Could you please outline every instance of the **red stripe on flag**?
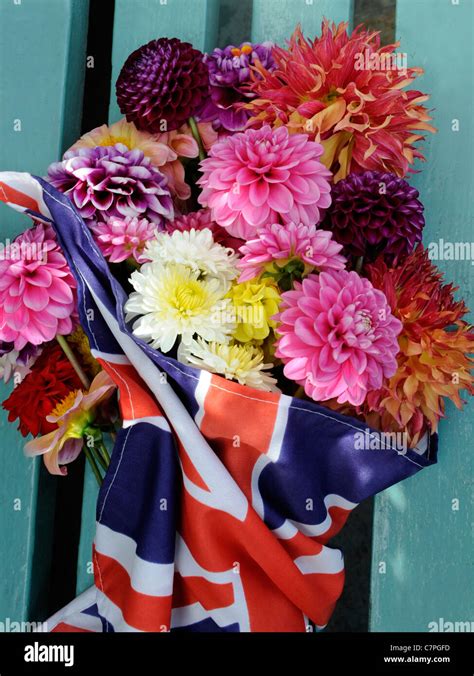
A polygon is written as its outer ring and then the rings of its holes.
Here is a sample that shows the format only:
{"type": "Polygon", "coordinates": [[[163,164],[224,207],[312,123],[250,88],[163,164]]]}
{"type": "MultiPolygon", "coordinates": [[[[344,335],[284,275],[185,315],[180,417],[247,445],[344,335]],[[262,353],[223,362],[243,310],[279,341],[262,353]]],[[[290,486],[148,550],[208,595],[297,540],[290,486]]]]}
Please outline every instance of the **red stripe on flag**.
{"type": "Polygon", "coordinates": [[[290,556],[295,559],[301,556],[309,556],[318,555],[323,548],[323,545],[318,542],[315,538],[309,538],[299,531],[294,537],[287,539],[279,539],[280,544],[290,556]]]}
{"type": "Polygon", "coordinates": [[[169,631],[171,614],[171,608],[172,596],[164,596],[160,597],[144,594],[133,589],[128,571],[114,559],[98,552],[94,549],[95,582],[98,588],[117,606],[121,609],[125,622],[136,629],[146,632],[158,632],[169,631]]]}
{"type": "Polygon", "coordinates": [[[302,610],[292,603],[277,585],[273,584],[265,571],[256,566],[249,567],[241,565],[241,577],[245,592],[246,601],[250,619],[250,632],[305,632],[305,626],[302,610]]]}
{"type": "Polygon", "coordinates": [[[251,505],[252,501],[251,479],[255,464],[258,460],[262,453],[252,445],[247,444],[241,441],[239,446],[235,448],[233,440],[225,439],[214,439],[212,443],[213,449],[248,500],[251,505]]]}
{"type": "Polygon", "coordinates": [[[251,396],[242,394],[249,389],[232,382],[226,382],[223,388],[221,377],[213,376],[204,404],[204,415],[201,425],[201,432],[210,440],[228,439],[241,446],[233,448],[239,452],[242,445],[253,446],[259,453],[266,453],[269,447],[278,410],[279,394],[262,392],[255,393],[251,396]]]}
{"type": "Polygon", "coordinates": [[[199,602],[205,609],[209,611],[229,606],[234,603],[234,598],[233,587],[230,583],[220,584],[209,581],[201,577],[193,576],[189,576],[183,577],[177,572],[174,577],[173,594],[173,608],[177,608],[187,606],[199,602]]]}
{"type": "Polygon", "coordinates": [[[13,204],[21,207],[25,209],[30,209],[39,212],[40,210],[37,202],[28,195],[11,187],[7,184],[0,181],[0,201],[13,204]]]}
{"type": "Polygon", "coordinates": [[[73,633],[96,633],[91,630],[80,628],[64,622],[60,622],[55,628],[51,630],[51,633],[58,632],[64,633],[68,632],[73,633]]]}
{"type": "Polygon", "coordinates": [[[110,363],[104,360],[100,359],[98,360],[119,388],[120,396],[119,404],[122,418],[127,420],[138,418],[153,416],[163,416],[162,412],[153,395],[141,379],[135,369],[132,365],[110,363]]]}
{"type": "Polygon", "coordinates": [[[178,448],[179,457],[182,464],[182,468],[185,475],[191,482],[203,490],[210,492],[209,488],[195,467],[178,436],[174,435],[178,448]]]}

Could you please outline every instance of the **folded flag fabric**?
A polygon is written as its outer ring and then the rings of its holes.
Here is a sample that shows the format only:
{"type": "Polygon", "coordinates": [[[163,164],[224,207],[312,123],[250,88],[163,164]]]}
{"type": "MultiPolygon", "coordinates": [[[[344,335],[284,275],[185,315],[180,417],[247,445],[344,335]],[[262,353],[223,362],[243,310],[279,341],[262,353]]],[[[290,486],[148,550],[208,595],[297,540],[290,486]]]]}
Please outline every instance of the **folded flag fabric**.
{"type": "Polygon", "coordinates": [[[367,430],[365,424],[310,402],[275,393],[258,391],[183,364],[156,351],[134,336],[124,320],[123,307],[126,297],[71,202],[42,179],[19,173],[4,173],[0,175],[0,198],[19,211],[52,224],[78,284],[80,320],[96,357],[118,386],[123,427],[117,437],[111,464],[99,494],[94,552],[94,587],[51,619],[50,627],[59,631],[225,631],[229,632],[280,631],[302,632],[326,626],[344,585],[343,553],[326,544],[343,526],[352,509],[364,499],[436,462],[436,438],[428,439],[424,449],[406,450],[390,444],[381,449],[359,448],[354,439],[379,433],[367,430]]]}

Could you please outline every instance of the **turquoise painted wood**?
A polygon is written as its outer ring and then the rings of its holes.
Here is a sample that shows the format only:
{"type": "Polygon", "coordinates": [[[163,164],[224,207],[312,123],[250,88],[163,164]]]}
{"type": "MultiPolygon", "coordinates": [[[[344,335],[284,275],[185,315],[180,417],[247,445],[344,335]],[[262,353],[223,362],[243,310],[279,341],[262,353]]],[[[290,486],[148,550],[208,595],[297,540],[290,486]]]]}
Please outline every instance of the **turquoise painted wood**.
{"type": "Polygon", "coordinates": [[[114,33],[112,60],[112,81],[109,117],[110,122],[114,122],[122,117],[115,99],[115,84],[121,68],[128,55],[144,43],[160,37],[175,37],[191,43],[198,49],[205,51],[216,47],[220,0],[115,0],[114,33]]]}
{"type": "MultiPolygon", "coordinates": [[[[118,120],[121,116],[115,101],[115,81],[126,58],[136,48],[154,38],[163,37],[176,37],[191,42],[197,49],[210,50],[217,46],[217,30],[219,18],[219,0],[192,0],[192,4],[186,0],[116,0],[114,24],[112,64],[112,81],[110,111],[110,122],[118,120]]],[[[79,594],[93,583],[91,560],[91,551],[95,528],[95,514],[98,489],[91,471],[86,471],[82,512],[82,522],[77,573],[77,589],[79,594]]]]}
{"type": "MultiPolygon", "coordinates": [[[[83,497],[81,519],[81,529],[78,554],[76,588],[78,594],[80,594],[93,584],[92,546],[95,535],[96,523],[96,510],[99,488],[95,477],[88,463],[86,463],[83,492],[83,497]]],[[[106,435],[105,440],[110,456],[113,451],[113,444],[110,436],[106,435]]]]}
{"type": "Polygon", "coordinates": [[[269,41],[282,44],[288,39],[297,24],[301,23],[304,34],[313,37],[320,34],[321,22],[324,17],[337,23],[344,21],[352,22],[353,10],[353,0],[254,0],[253,5],[252,40],[269,41]]]}
{"type": "Polygon", "coordinates": [[[95,534],[96,522],[96,516],[95,512],[99,490],[97,482],[88,464],[86,464],[86,468],[84,480],[81,527],[77,567],[77,579],[76,584],[77,594],[81,593],[91,586],[94,582],[92,560],[92,545],[95,534]]]}
{"type": "MultiPolygon", "coordinates": [[[[446,621],[468,621],[474,618],[474,588],[472,572],[472,500],[474,408],[471,404],[462,414],[449,405],[447,419],[441,423],[439,439],[439,464],[385,492],[376,499],[374,528],[371,601],[371,631],[427,631],[442,618],[446,621]],[[386,564],[386,574],[379,572],[382,563],[386,564]]],[[[401,51],[408,52],[408,65],[423,66],[425,74],[415,88],[432,93],[431,105],[438,133],[426,143],[427,163],[412,181],[419,189],[426,208],[425,242],[471,242],[474,194],[474,166],[472,161],[474,104],[472,87],[474,6],[472,2],[461,0],[456,4],[448,0],[398,0],[397,37],[402,39],[401,51]]],[[[447,278],[458,283],[470,307],[474,307],[473,266],[471,260],[437,261],[447,278]]]]}
{"type": "MultiPolygon", "coordinates": [[[[0,4],[0,143],[0,169],[28,171],[42,175],[50,162],[55,161],[80,132],[88,14],[88,0],[24,0],[20,3],[4,0],[0,4]]],[[[7,617],[17,621],[44,618],[50,560],[52,525],[56,479],[46,475],[40,461],[25,460],[22,450],[25,441],[6,419],[5,411],[0,410],[0,430],[1,440],[0,457],[0,539],[2,543],[0,558],[0,621],[7,617]]],[[[0,238],[4,240],[29,226],[29,220],[6,207],[0,213],[0,238]]],[[[11,388],[1,385],[0,397],[3,402],[11,388]]]]}

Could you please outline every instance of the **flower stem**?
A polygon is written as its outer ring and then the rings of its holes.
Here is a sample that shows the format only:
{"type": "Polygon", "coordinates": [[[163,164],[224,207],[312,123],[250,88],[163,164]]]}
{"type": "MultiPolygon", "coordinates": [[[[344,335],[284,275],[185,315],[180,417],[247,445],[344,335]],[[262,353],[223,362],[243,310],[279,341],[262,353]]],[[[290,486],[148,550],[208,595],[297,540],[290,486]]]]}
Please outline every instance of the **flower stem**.
{"type": "Polygon", "coordinates": [[[299,386],[295,393],[293,395],[294,399],[295,398],[303,399],[305,396],[305,391],[303,386],[299,386]]]}
{"type": "Polygon", "coordinates": [[[105,459],[99,449],[98,446],[95,446],[90,449],[95,459],[106,473],[108,467],[108,465],[105,459]]]}
{"type": "Polygon", "coordinates": [[[104,442],[102,441],[97,445],[97,449],[100,453],[107,465],[107,468],[110,464],[110,455],[106,446],[104,442]]]}
{"type": "Polygon", "coordinates": [[[63,351],[73,367],[85,388],[89,390],[90,382],[83,370],[64,336],[60,335],[57,335],[56,338],[63,351]]]}
{"type": "Polygon", "coordinates": [[[361,273],[364,261],[364,256],[359,256],[361,257],[358,257],[356,262],[355,271],[359,274],[361,273]]]}
{"type": "Polygon", "coordinates": [[[93,455],[87,445],[84,445],[83,449],[86,457],[88,461],[96,479],[99,486],[99,488],[102,484],[102,478],[93,455]]]}
{"type": "Polygon", "coordinates": [[[198,127],[196,120],[191,116],[189,119],[189,124],[191,128],[192,134],[198,145],[199,151],[199,159],[204,161],[206,154],[204,148],[203,143],[198,127]]]}

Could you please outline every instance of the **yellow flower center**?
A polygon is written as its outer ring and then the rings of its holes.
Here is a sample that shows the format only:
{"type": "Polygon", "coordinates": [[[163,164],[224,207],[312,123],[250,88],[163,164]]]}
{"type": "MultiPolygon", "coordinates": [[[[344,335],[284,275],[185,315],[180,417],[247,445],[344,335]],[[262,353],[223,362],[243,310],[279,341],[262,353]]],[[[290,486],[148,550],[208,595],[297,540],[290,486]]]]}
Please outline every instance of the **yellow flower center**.
{"type": "Polygon", "coordinates": [[[113,135],[107,135],[101,139],[98,145],[104,147],[113,145],[118,144],[122,144],[126,146],[131,150],[132,149],[129,136],[125,137],[113,135]]]}
{"type": "Polygon", "coordinates": [[[56,407],[52,410],[51,415],[56,417],[60,417],[64,415],[73,405],[76,397],[79,391],[80,390],[72,390],[60,403],[56,405],[56,407]]]}
{"type": "Polygon", "coordinates": [[[171,300],[171,304],[180,314],[188,317],[200,313],[208,298],[207,294],[200,283],[194,280],[189,280],[174,290],[174,296],[171,300]]]}

